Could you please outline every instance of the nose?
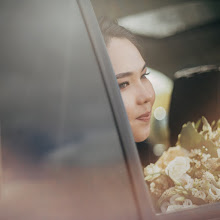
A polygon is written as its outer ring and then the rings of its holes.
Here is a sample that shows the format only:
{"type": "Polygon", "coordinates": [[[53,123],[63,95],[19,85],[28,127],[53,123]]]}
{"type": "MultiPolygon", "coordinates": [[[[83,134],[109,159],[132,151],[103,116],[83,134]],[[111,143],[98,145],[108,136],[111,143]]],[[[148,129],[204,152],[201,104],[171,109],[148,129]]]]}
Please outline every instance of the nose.
{"type": "Polygon", "coordinates": [[[151,83],[150,82],[149,80],[147,83],[142,83],[138,84],[137,88],[136,89],[136,96],[137,104],[140,105],[141,105],[148,102],[152,102],[154,101],[155,93],[151,83]]]}

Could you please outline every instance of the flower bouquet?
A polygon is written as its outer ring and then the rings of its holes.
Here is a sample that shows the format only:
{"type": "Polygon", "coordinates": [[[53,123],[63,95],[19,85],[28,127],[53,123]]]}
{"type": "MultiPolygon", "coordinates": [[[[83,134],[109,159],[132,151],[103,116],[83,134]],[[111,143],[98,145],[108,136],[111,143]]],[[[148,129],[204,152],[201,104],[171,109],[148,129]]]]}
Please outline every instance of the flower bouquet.
{"type": "Polygon", "coordinates": [[[183,125],[181,133],[179,134],[176,146],[168,149],[158,160],[155,164],[151,164],[144,168],[144,173],[145,179],[150,189],[150,191],[156,203],[156,206],[163,212],[168,212],[182,209],[195,207],[203,204],[212,203],[220,201],[220,119],[216,122],[214,122],[210,125],[204,116],[196,123],[189,122],[183,125]]]}

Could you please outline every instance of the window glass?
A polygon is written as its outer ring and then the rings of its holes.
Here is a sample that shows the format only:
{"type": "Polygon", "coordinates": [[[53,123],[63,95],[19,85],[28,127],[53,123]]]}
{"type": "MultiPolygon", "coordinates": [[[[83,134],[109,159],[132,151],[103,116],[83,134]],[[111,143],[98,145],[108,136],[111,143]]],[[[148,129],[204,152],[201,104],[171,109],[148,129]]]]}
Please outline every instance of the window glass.
{"type": "Polygon", "coordinates": [[[2,164],[1,195],[1,215],[7,217],[10,209],[10,219],[20,216],[24,219],[51,219],[111,219],[115,218],[136,219],[137,212],[122,151],[113,116],[98,64],[76,1],[25,1],[3,1],[0,5],[0,30],[1,35],[0,46],[1,50],[0,55],[0,111],[2,164]]]}

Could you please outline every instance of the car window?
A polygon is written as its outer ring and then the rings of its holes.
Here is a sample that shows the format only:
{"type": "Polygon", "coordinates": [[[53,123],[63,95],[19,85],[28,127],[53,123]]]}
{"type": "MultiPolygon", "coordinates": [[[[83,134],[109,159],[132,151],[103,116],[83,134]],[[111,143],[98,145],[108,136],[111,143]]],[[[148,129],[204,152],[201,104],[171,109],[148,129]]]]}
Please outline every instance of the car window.
{"type": "Polygon", "coordinates": [[[138,219],[138,212],[132,187],[114,117],[97,58],[79,7],[76,1],[11,1],[0,2],[0,21],[1,36],[0,45],[1,50],[0,69],[0,97],[1,155],[2,161],[1,178],[1,218],[19,219],[75,219],[138,219]]]}

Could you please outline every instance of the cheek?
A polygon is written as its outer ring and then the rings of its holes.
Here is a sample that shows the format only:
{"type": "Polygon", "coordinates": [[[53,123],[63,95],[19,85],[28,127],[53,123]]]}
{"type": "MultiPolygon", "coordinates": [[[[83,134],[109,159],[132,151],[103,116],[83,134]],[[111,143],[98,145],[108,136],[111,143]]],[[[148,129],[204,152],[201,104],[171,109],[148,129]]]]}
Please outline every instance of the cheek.
{"type": "Polygon", "coordinates": [[[152,105],[154,104],[155,100],[155,92],[151,83],[148,79],[146,82],[145,80],[145,85],[147,89],[149,94],[150,94],[150,101],[152,105]]]}
{"type": "Polygon", "coordinates": [[[155,101],[155,96],[156,98],[155,92],[152,86],[152,102],[151,100],[152,105],[152,107],[155,101]]]}
{"type": "Polygon", "coordinates": [[[153,87],[151,83],[152,93],[152,97],[153,95],[152,102],[154,104],[156,94],[155,96],[155,89],[154,91],[153,87]]]}
{"type": "Polygon", "coordinates": [[[132,121],[130,121],[133,117],[134,113],[134,97],[132,96],[133,95],[128,92],[130,91],[124,91],[122,92],[121,93],[121,94],[123,101],[128,117],[130,122],[132,121]]]}

